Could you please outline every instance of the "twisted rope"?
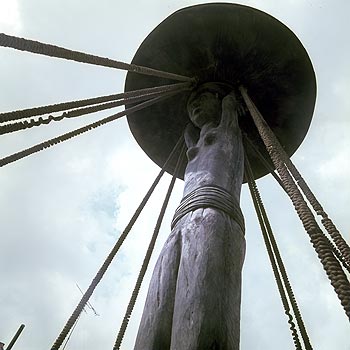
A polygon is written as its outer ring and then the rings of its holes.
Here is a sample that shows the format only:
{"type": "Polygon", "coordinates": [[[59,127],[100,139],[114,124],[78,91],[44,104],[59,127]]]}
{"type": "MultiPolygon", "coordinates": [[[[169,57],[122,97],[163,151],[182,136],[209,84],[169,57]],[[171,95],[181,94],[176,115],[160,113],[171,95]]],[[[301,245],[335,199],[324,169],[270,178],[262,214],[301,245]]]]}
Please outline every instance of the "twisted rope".
{"type": "Polygon", "coordinates": [[[275,167],[281,179],[301,221],[319,258],[328,277],[343,307],[348,318],[350,319],[350,284],[338,261],[334,255],[330,246],[326,238],[317,223],[312,213],[283,161],[283,156],[279,151],[278,141],[259,112],[254,104],[249,97],[245,89],[241,87],[240,90],[250,113],[275,167]]]}
{"type": "MultiPolygon", "coordinates": [[[[322,218],[321,222],[342,256],[342,260],[345,261],[348,271],[350,268],[350,248],[346,241],[343,238],[340,232],[339,232],[334,224],[322,207],[309,187],[279,142],[268,125],[264,120],[263,122],[264,129],[266,128],[270,138],[273,139],[274,145],[281,158],[287,167],[289,171],[311,205],[317,214],[321,216],[322,218]]],[[[246,98],[250,98],[243,87],[240,88],[242,95],[245,94],[246,98]]],[[[260,116],[260,119],[263,118],[257,110],[255,105],[254,107],[256,111],[260,116]]]]}
{"type": "Polygon", "coordinates": [[[179,90],[182,91],[191,87],[191,83],[185,82],[187,83],[178,83],[167,85],[130,91],[121,93],[80,100],[72,101],[49,105],[8,112],[0,113],[0,123],[2,123],[46,114],[63,111],[70,109],[88,106],[116,100],[124,98],[136,97],[144,95],[149,95],[153,93],[160,92],[166,92],[179,90]]]}
{"type": "Polygon", "coordinates": [[[250,139],[246,133],[242,132],[243,138],[245,145],[248,145],[257,156],[262,163],[265,167],[275,179],[284,190],[285,190],[282,182],[280,178],[276,174],[274,170],[275,170],[262,154],[250,139]]]}
{"type": "Polygon", "coordinates": [[[40,143],[36,145],[6,157],[0,159],[0,167],[1,167],[16,161],[32,154],[38,152],[62,142],[105,124],[116,120],[125,115],[128,115],[136,111],[140,110],[171,96],[177,93],[175,92],[170,92],[163,95],[141,103],[135,106],[105,118],[82,127],[46,141],[40,143]]]}
{"type": "Polygon", "coordinates": [[[0,32],[0,46],[8,47],[19,50],[43,55],[53,57],[76,61],[78,62],[125,70],[136,73],[175,80],[182,81],[193,81],[195,79],[184,76],[178,74],[170,73],[150,68],[122,62],[107,58],[71,50],[61,47],[53,45],[9,35],[0,32]]]}
{"type": "MultiPolygon", "coordinates": [[[[85,107],[65,112],[59,116],[53,116],[51,115],[46,118],[40,117],[38,120],[32,119],[29,121],[22,121],[15,123],[8,124],[4,125],[0,125],[0,135],[26,129],[31,128],[35,126],[47,125],[52,121],[60,121],[66,118],[72,118],[84,115],[89,114],[108,109],[115,108],[122,105],[130,104],[143,101],[151,98],[163,95],[164,94],[163,90],[158,92],[154,92],[134,97],[126,98],[116,101],[97,105],[89,107],[85,107]]],[[[174,90],[177,92],[183,91],[186,88],[182,87],[182,88],[174,90]]]]}
{"type": "Polygon", "coordinates": [[[76,322],[83,309],[89,300],[98,284],[101,280],[118,251],[124,241],[138,218],[160,180],[164,173],[167,166],[172,159],[174,155],[178,150],[184,138],[181,137],[170,154],[156,178],[138,207],[132,217],[130,221],[117,241],[95,276],[70,317],[63,328],[61,332],[52,346],[50,350],[58,350],[67,336],[73,326],[76,322]]]}
{"type": "Polygon", "coordinates": [[[209,185],[204,185],[189,193],[182,199],[180,204],[176,210],[171,225],[171,229],[173,229],[177,222],[188,213],[200,208],[214,208],[224,212],[230,216],[240,227],[243,233],[245,233],[244,218],[237,200],[226,190],[219,186],[209,185]]]}
{"type": "Polygon", "coordinates": [[[291,174],[303,192],[305,196],[317,214],[322,217],[321,222],[332,239],[340,252],[346,263],[348,271],[350,268],[350,248],[349,246],[340,233],[319,202],[295,166],[287,156],[285,162],[291,174]]]}
{"type": "Polygon", "coordinates": [[[279,291],[284,294],[284,296],[281,295],[282,302],[285,308],[285,313],[289,318],[290,328],[292,332],[292,335],[296,349],[301,349],[300,341],[290,314],[289,306],[286,308],[284,299],[286,298],[283,287],[279,285],[282,279],[285,288],[287,292],[288,299],[292,307],[306,350],[313,350],[300,312],[300,311],[291,285],[274,235],[262,200],[254,178],[248,157],[245,155],[245,169],[248,180],[248,184],[253,201],[256,212],[258,217],[264,240],[278,287],[279,291]]]}
{"type": "Polygon", "coordinates": [[[176,167],[173,175],[167,192],[162,206],[160,211],[154,231],[150,242],[140,271],[133,291],[128,305],[125,314],[113,348],[113,350],[119,350],[130,318],[132,312],[137,299],[138,294],[151,257],[160,228],[174,185],[181,165],[182,163],[185,149],[183,145],[181,152],[177,161],[176,167]]]}
{"type": "MultiPolygon", "coordinates": [[[[275,179],[286,193],[288,193],[287,192],[280,178],[275,174],[274,169],[267,161],[265,158],[254,145],[253,143],[244,132],[243,134],[244,138],[243,139],[244,143],[250,147],[255,153],[265,166],[267,170],[269,170],[275,179]]],[[[329,240],[329,238],[325,235],[324,234],[324,238],[328,243],[337,259],[341,262],[344,268],[350,273],[350,266],[344,258],[343,256],[333,242],[329,240]]]]}

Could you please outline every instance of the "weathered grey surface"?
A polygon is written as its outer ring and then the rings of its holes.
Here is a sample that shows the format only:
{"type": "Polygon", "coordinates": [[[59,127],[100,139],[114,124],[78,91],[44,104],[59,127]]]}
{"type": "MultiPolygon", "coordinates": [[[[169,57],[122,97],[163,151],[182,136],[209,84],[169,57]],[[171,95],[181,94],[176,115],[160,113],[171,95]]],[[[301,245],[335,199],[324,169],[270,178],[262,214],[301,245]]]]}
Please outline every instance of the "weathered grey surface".
{"type": "MultiPolygon", "coordinates": [[[[238,224],[228,215],[214,208],[194,210],[179,220],[173,229],[162,250],[153,273],[135,346],[135,350],[152,350],[239,349],[241,282],[241,272],[245,250],[244,234],[238,224]]],[[[188,163],[185,174],[185,184],[184,195],[203,185],[218,185],[227,190],[239,201],[240,191],[243,178],[243,147],[237,121],[236,103],[234,94],[223,99],[221,113],[221,100],[214,95],[203,92],[189,107],[191,120],[201,130],[198,141],[194,127],[187,129],[186,136],[188,163]]]]}

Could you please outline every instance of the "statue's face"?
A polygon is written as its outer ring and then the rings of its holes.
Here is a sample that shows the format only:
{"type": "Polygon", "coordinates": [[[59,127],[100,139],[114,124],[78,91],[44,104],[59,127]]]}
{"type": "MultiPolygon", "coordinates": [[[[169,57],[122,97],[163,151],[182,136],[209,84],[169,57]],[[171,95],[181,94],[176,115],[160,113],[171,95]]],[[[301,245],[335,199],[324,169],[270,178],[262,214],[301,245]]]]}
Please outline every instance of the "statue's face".
{"type": "Polygon", "coordinates": [[[221,100],[217,94],[209,91],[203,91],[190,100],[187,106],[189,117],[193,124],[199,128],[208,123],[212,122],[216,124],[220,121],[221,113],[221,100]]]}

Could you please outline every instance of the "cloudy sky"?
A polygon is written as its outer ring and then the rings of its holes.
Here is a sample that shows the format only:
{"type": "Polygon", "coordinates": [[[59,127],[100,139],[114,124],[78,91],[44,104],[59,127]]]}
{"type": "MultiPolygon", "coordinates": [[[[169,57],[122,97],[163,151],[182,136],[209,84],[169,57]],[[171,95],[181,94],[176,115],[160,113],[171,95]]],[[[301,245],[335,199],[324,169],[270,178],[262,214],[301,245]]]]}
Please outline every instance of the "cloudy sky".
{"type": "MultiPolygon", "coordinates": [[[[0,341],[8,343],[20,324],[24,323],[26,327],[15,349],[37,350],[50,348],[81,296],[76,283],[85,290],[159,170],[147,157],[132,138],[125,120],[120,120],[0,169],[0,341]]],[[[306,139],[292,158],[349,242],[350,171],[349,154],[350,110],[350,47],[348,43],[350,3],[346,0],[324,1],[304,0],[268,1],[241,1],[265,11],[279,19],[295,32],[309,53],[317,75],[318,95],[314,118],[306,139]]],[[[200,2],[187,0],[176,1],[162,0],[137,1],[0,0],[0,32],[7,33],[129,62],[142,41],[155,26],[174,11],[200,2]]],[[[349,323],[287,198],[269,176],[258,182],[290,276],[314,349],[324,349],[350,350],[349,323]]],[[[114,93],[122,91],[125,77],[124,72],[34,55],[0,47],[0,112],[114,93]]],[[[156,215],[170,177],[166,177],[90,301],[100,316],[88,309],[83,313],[66,349],[111,349],[113,345],[156,220],[156,215]]],[[[243,185],[241,204],[246,220],[247,253],[243,274],[241,349],[294,349],[247,189],[243,185]]],[[[1,157],[108,115],[109,111],[73,120],[0,137],[0,151],[1,157]]],[[[170,230],[171,215],[181,198],[183,183],[178,181],[160,235],[154,255],[122,346],[126,350],[132,349],[147,289],[148,281],[156,258],[170,230]]]]}

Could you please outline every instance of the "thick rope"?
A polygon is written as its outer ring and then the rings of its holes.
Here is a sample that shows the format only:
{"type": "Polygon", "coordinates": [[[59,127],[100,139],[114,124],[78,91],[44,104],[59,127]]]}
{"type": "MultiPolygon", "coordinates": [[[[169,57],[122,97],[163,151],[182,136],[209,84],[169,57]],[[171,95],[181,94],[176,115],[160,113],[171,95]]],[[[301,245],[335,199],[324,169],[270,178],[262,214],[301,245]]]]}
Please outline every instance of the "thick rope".
{"type": "Polygon", "coordinates": [[[51,350],[58,350],[64,341],[73,326],[86,305],[98,284],[101,280],[122,244],[125,240],[133,226],[149,199],[164,173],[167,166],[182,144],[183,139],[181,136],[156,178],[138,207],[132,217],[130,221],[117,241],[95,276],[91,283],[78,304],[51,348],[51,350]]]}
{"type": "Polygon", "coordinates": [[[140,110],[160,101],[173,95],[177,92],[170,92],[163,95],[141,103],[137,105],[100,120],[92,123],[59,136],[43,142],[31,147],[13,154],[4,158],[0,159],[0,167],[4,166],[8,164],[16,161],[32,154],[38,152],[62,142],[77,136],[88,131],[118,119],[123,116],[128,115],[136,111],[140,110]]]}
{"type": "Polygon", "coordinates": [[[243,139],[244,143],[249,146],[265,167],[269,172],[275,179],[283,189],[285,189],[281,180],[278,176],[274,171],[275,170],[271,165],[261,153],[251,140],[249,138],[247,134],[243,132],[242,131],[243,139]]]}
{"type": "Polygon", "coordinates": [[[64,344],[63,343],[63,347],[62,350],[65,350],[68,343],[71,338],[72,335],[75,329],[80,318],[81,314],[80,314],[77,319],[69,333],[69,334],[64,344]]]}
{"type": "Polygon", "coordinates": [[[343,307],[348,318],[350,319],[350,284],[346,276],[327,241],[322,231],[318,225],[313,215],[283,161],[283,156],[278,152],[278,148],[274,135],[253,103],[244,88],[240,88],[242,95],[262,139],[265,145],[273,163],[286,189],[288,195],[291,199],[294,206],[299,217],[302,222],[304,227],[330,281],[343,307]]]}
{"type": "MultiPolygon", "coordinates": [[[[65,112],[59,116],[53,116],[51,115],[46,118],[40,117],[38,120],[32,119],[29,121],[20,121],[20,122],[3,125],[0,125],[0,135],[26,129],[31,128],[35,126],[48,125],[52,121],[60,121],[66,118],[73,118],[84,115],[98,112],[104,110],[118,107],[118,106],[140,102],[152,98],[163,95],[165,92],[153,92],[151,93],[135,97],[126,98],[119,100],[111,102],[100,104],[93,106],[80,108],[65,112]]],[[[183,91],[184,88],[180,89],[175,90],[177,91],[183,91]]]]}
{"type": "MultiPolygon", "coordinates": [[[[332,221],[328,216],[303,178],[273,133],[270,129],[267,123],[263,121],[264,127],[269,129],[269,135],[273,140],[276,148],[286,166],[293,177],[309,202],[317,214],[323,217],[321,221],[326,230],[335,244],[337,248],[340,252],[347,265],[348,270],[350,267],[350,247],[344,239],[332,221]]],[[[241,87],[241,93],[246,95],[246,98],[249,98],[246,91],[241,87]]]]}
{"type": "Polygon", "coordinates": [[[136,90],[115,94],[80,100],[66,102],[44,106],[36,107],[22,110],[18,110],[9,112],[0,113],[0,123],[12,121],[41,115],[63,111],[70,109],[83,107],[91,105],[103,103],[120,99],[125,98],[136,97],[150,94],[158,92],[166,92],[180,90],[191,89],[191,83],[176,83],[174,84],[166,85],[155,87],[136,90]]]}
{"type": "MultiPolygon", "coordinates": [[[[307,205],[288,171],[281,162],[278,166],[278,170],[287,189],[288,193],[299,216],[314,248],[333,287],[341,302],[346,314],[350,318],[350,284],[340,265],[327,241],[322,231],[318,225],[311,211],[307,205]]],[[[277,155],[273,155],[277,164],[278,161],[277,155]]]]}
{"type": "Polygon", "coordinates": [[[321,221],[323,225],[339,250],[341,254],[345,260],[349,270],[350,264],[350,248],[346,241],[343,238],[340,232],[339,232],[334,224],[322,207],[313,193],[295,166],[287,156],[285,162],[291,174],[294,178],[298,185],[301,189],[309,202],[312,206],[316,213],[322,217],[321,221]]]}
{"type": "Polygon", "coordinates": [[[177,222],[188,213],[200,208],[214,208],[226,213],[235,221],[238,223],[242,231],[245,232],[244,218],[237,200],[226,190],[220,186],[210,185],[203,185],[189,193],[182,199],[180,204],[176,210],[171,225],[171,229],[173,229],[177,222]]]}
{"type": "Polygon", "coordinates": [[[132,312],[136,302],[139,291],[151,257],[156,241],[165,212],[179,171],[181,165],[183,161],[185,148],[184,145],[177,161],[176,167],[173,175],[167,192],[162,206],[160,211],[154,231],[150,242],[140,271],[137,280],[124,316],[123,320],[114,345],[112,350],[119,350],[130,318],[132,312]]]}
{"type": "Polygon", "coordinates": [[[184,76],[137,65],[125,63],[107,58],[71,50],[53,45],[9,35],[0,32],[0,46],[7,47],[23,51],[54,57],[95,65],[119,69],[141,74],[181,81],[193,81],[195,79],[184,76]]]}
{"type": "MultiPolygon", "coordinates": [[[[277,284],[278,279],[282,278],[283,283],[288,295],[288,299],[292,307],[304,344],[306,350],[312,350],[312,347],[295,297],[277,244],[264,206],[258,189],[255,181],[248,157],[245,155],[245,168],[249,187],[261,228],[263,236],[275,277],[277,284]],[[273,266],[277,263],[280,274],[278,273],[277,266],[273,266]],[[275,275],[278,274],[278,277],[275,275]]],[[[297,350],[300,345],[299,339],[295,337],[296,332],[292,329],[294,324],[291,324],[291,329],[294,342],[297,350]]],[[[289,318],[289,315],[286,313],[290,311],[285,309],[285,312],[289,318]]]]}
{"type": "Polygon", "coordinates": [[[276,283],[278,288],[286,316],[287,315],[294,344],[296,350],[302,350],[301,345],[295,324],[293,321],[293,316],[292,316],[287,297],[277,265],[276,261],[268,235],[266,227],[261,213],[261,209],[258,202],[255,192],[255,187],[253,181],[253,177],[249,168],[248,163],[246,157],[246,164],[245,168],[248,181],[248,184],[253,202],[257,215],[263,237],[270,261],[275,278],[276,283]]]}
{"type": "MultiPolygon", "coordinates": [[[[244,143],[250,147],[255,153],[265,166],[267,170],[269,170],[275,179],[286,193],[287,193],[282,182],[280,178],[275,174],[274,169],[267,161],[265,158],[254,145],[252,141],[249,139],[247,135],[243,133],[244,138],[243,139],[244,143]]],[[[334,244],[325,234],[324,237],[327,241],[328,243],[331,247],[334,254],[337,258],[342,264],[345,269],[350,273],[350,266],[344,258],[343,256],[334,244]]]]}
{"type": "Polygon", "coordinates": [[[72,118],[98,112],[103,110],[115,108],[122,105],[139,102],[149,99],[151,97],[160,96],[162,93],[156,93],[149,96],[149,95],[120,100],[88,107],[85,107],[65,112],[59,116],[54,116],[50,115],[49,117],[45,118],[40,117],[38,120],[32,119],[29,121],[22,121],[15,123],[7,124],[0,127],[0,135],[26,129],[31,128],[35,126],[48,125],[52,121],[60,121],[66,118],[72,118]]]}

